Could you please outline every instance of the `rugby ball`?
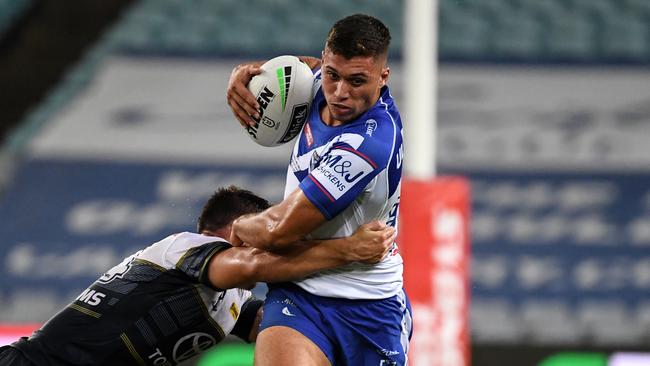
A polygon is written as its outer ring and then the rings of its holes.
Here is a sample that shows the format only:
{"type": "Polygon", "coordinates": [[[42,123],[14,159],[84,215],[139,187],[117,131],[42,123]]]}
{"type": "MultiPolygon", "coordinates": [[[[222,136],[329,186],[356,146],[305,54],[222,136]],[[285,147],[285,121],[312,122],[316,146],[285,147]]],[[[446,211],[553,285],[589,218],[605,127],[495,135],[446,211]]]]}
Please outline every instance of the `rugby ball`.
{"type": "Polygon", "coordinates": [[[252,126],[247,126],[246,130],[253,141],[263,146],[277,146],[292,140],[300,133],[302,127],[308,116],[312,99],[312,88],[314,80],[313,74],[310,68],[296,57],[286,55],[276,57],[268,61],[261,66],[262,72],[258,75],[254,76],[249,83],[248,88],[256,98],[260,106],[259,111],[260,118],[253,118],[256,123],[252,126]]]}

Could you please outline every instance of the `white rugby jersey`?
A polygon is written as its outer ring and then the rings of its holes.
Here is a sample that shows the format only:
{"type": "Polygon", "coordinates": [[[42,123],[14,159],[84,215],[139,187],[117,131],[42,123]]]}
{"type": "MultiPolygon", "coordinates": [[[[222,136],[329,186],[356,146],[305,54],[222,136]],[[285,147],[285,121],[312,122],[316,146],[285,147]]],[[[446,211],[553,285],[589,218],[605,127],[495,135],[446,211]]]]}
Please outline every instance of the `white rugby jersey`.
{"type": "Polygon", "coordinates": [[[29,338],[21,340],[13,345],[21,350],[37,365],[176,365],[190,360],[206,349],[221,341],[230,333],[247,339],[250,328],[242,324],[253,315],[249,307],[256,301],[250,291],[241,289],[222,290],[213,288],[208,278],[208,262],[219,251],[230,248],[230,244],[221,238],[185,232],[170,236],[128,257],[105,273],[68,306],[52,318],[29,338]]]}
{"type": "MultiPolygon", "coordinates": [[[[285,197],[299,187],[306,196],[329,220],[309,235],[313,240],[351,236],[360,225],[375,220],[379,220],[397,228],[403,150],[401,118],[387,87],[382,88],[379,100],[366,112],[353,121],[340,126],[332,127],[323,123],[319,112],[326,102],[321,87],[321,75],[319,70],[315,75],[315,95],[308,119],[294,147],[288,169],[285,190],[285,197]]],[[[356,299],[378,299],[391,297],[402,289],[402,259],[395,244],[389,254],[377,265],[355,263],[332,270],[323,271],[295,283],[310,293],[322,296],[356,299]]]]}

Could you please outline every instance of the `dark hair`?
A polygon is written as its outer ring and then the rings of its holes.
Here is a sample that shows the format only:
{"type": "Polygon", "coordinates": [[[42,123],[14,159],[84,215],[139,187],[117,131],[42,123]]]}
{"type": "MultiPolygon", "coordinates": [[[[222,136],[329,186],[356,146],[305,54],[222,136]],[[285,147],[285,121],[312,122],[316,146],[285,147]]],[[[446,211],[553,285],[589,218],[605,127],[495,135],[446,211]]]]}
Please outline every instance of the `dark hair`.
{"type": "Polygon", "coordinates": [[[326,43],[326,47],[335,54],[340,55],[348,59],[358,56],[377,56],[387,54],[388,49],[391,37],[388,28],[379,20],[371,16],[363,14],[355,14],[337,21],[329,31],[326,43]]]}
{"type": "Polygon", "coordinates": [[[201,213],[198,219],[197,229],[200,234],[206,230],[214,231],[225,227],[238,217],[245,214],[261,212],[270,206],[268,201],[258,196],[247,190],[241,189],[233,185],[227,187],[218,189],[205,204],[201,213]]]}

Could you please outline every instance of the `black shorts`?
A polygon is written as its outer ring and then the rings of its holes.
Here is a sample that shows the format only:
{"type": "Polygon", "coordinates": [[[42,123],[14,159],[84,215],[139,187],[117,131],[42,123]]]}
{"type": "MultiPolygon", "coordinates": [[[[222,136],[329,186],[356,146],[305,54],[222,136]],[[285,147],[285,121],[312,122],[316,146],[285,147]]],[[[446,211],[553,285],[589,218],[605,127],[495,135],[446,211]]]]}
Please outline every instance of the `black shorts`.
{"type": "Polygon", "coordinates": [[[0,366],[37,366],[27,359],[20,350],[10,346],[4,346],[0,348],[0,366]]]}

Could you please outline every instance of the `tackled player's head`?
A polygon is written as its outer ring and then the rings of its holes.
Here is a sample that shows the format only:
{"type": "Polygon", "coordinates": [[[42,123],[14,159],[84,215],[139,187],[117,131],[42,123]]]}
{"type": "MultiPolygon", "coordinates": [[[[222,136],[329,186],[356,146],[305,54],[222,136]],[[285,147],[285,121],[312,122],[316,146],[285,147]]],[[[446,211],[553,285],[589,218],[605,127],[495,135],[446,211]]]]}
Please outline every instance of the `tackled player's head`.
{"type": "Polygon", "coordinates": [[[335,54],[340,55],[348,59],[359,56],[364,57],[370,56],[377,57],[386,57],[387,55],[391,37],[389,30],[380,20],[371,16],[363,14],[355,14],[337,21],[330,30],[327,37],[326,48],[335,54]]]}
{"type": "Polygon", "coordinates": [[[261,212],[271,206],[268,201],[247,190],[241,189],[233,185],[227,187],[218,189],[210,198],[206,203],[198,219],[197,229],[199,233],[209,232],[213,233],[219,230],[226,228],[238,217],[245,214],[261,212]]]}
{"type": "Polygon", "coordinates": [[[388,49],[391,37],[388,29],[379,19],[363,14],[355,14],[337,21],[329,32],[322,56],[322,88],[327,104],[327,109],[323,110],[321,116],[328,125],[338,125],[352,121],[372,107],[378,101],[382,88],[387,82],[390,70],[387,66],[388,49]]]}

